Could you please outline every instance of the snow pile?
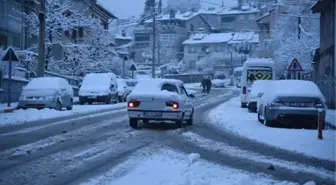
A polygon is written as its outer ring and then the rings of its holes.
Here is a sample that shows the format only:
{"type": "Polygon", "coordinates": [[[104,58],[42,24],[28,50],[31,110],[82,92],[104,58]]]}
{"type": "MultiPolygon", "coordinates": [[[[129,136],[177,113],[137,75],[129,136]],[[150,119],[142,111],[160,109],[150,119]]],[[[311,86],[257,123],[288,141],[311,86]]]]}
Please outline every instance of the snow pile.
{"type": "MultiPolygon", "coordinates": [[[[187,155],[172,150],[168,148],[164,148],[160,147],[160,149],[155,149],[153,155],[146,154],[136,154],[123,163],[104,173],[96,177],[91,179],[87,182],[80,184],[83,185],[117,185],[134,184],[136,180],[136,184],[157,185],[157,184],[164,185],[178,185],[176,184],[185,185],[243,185],[240,183],[245,183],[245,185],[254,183],[260,185],[267,185],[271,184],[276,185],[296,185],[295,183],[287,182],[282,182],[272,179],[268,176],[260,174],[254,174],[243,171],[222,166],[208,162],[204,160],[200,160],[191,166],[188,165],[189,161],[188,160],[187,155]]],[[[148,151],[150,154],[152,151],[148,151]]]]}
{"type": "Polygon", "coordinates": [[[35,78],[30,81],[25,87],[24,85],[24,90],[28,90],[45,89],[57,89],[65,88],[61,82],[65,80],[63,78],[55,77],[43,77],[39,78],[35,78]]]}
{"type": "Polygon", "coordinates": [[[255,66],[274,66],[275,64],[273,60],[269,58],[251,58],[247,59],[244,63],[243,68],[255,66]]]}
{"type": "Polygon", "coordinates": [[[309,181],[311,182],[307,182],[304,184],[302,185],[315,185],[317,184],[313,181],[309,181]]]}
{"type": "Polygon", "coordinates": [[[265,126],[257,121],[257,114],[248,112],[248,110],[240,108],[240,97],[231,100],[219,106],[211,111],[209,115],[209,118],[211,122],[220,128],[233,132],[243,137],[284,149],[315,157],[335,161],[335,131],[331,130],[323,130],[323,140],[317,140],[317,130],[291,129],[271,128],[265,126]]]}
{"type": "Polygon", "coordinates": [[[119,103],[121,104],[105,105],[75,105],[73,106],[73,110],[69,111],[59,111],[52,109],[44,109],[40,110],[36,109],[32,109],[22,110],[23,109],[16,110],[12,113],[10,113],[0,114],[0,126],[10,124],[22,124],[26,122],[34,121],[43,119],[47,119],[65,116],[73,115],[77,114],[84,113],[96,112],[100,110],[113,109],[111,110],[125,107],[126,109],[126,103],[119,103]]]}
{"type": "Polygon", "coordinates": [[[196,162],[200,160],[200,154],[196,153],[192,153],[188,155],[189,162],[189,166],[196,162]]]}

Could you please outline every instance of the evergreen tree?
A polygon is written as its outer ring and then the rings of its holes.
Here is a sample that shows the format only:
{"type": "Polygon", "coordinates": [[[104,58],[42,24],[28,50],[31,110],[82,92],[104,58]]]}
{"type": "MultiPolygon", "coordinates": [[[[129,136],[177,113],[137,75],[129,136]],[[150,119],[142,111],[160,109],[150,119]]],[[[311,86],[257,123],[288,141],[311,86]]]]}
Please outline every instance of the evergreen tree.
{"type": "Polygon", "coordinates": [[[158,15],[162,13],[162,0],[159,0],[157,7],[157,13],[158,15]]]}
{"type": "Polygon", "coordinates": [[[154,4],[155,7],[155,0],[146,0],[145,3],[145,5],[144,10],[141,16],[141,21],[140,21],[141,23],[145,21],[146,20],[150,19],[151,15],[151,10],[154,4]]]}

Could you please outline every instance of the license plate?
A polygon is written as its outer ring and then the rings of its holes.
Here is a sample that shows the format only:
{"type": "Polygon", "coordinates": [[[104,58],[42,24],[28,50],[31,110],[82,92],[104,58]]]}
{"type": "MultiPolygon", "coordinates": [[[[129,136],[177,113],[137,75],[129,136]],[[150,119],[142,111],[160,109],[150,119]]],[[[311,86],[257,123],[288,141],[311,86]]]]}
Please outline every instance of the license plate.
{"type": "Polygon", "coordinates": [[[291,103],[291,106],[298,107],[304,107],[307,105],[304,103],[299,103],[295,102],[297,103],[291,103]]]}
{"type": "Polygon", "coordinates": [[[162,112],[144,112],[144,116],[147,117],[162,117],[162,112]]]}
{"type": "Polygon", "coordinates": [[[88,96],[89,99],[96,99],[96,96],[88,96]]]}

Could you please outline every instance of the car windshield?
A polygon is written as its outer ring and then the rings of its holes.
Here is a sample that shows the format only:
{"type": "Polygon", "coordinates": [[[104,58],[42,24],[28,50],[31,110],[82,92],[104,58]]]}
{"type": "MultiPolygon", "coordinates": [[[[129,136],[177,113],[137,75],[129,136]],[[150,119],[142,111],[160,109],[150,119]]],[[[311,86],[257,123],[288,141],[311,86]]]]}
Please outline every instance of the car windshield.
{"type": "Polygon", "coordinates": [[[178,93],[178,89],[177,89],[176,85],[170,84],[166,83],[168,84],[163,84],[161,88],[161,91],[165,91],[163,90],[171,92],[178,93]]]}

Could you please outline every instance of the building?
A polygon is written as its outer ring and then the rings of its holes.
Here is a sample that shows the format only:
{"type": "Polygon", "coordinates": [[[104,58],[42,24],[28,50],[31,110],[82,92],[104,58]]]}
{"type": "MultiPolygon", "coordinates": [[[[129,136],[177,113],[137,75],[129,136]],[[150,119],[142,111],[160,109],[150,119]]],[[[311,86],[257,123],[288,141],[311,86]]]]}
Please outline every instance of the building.
{"type": "MultiPolygon", "coordinates": [[[[178,60],[183,58],[183,53],[182,42],[187,39],[191,35],[197,33],[217,33],[226,32],[249,31],[257,31],[257,25],[255,21],[259,11],[256,7],[246,6],[243,10],[237,9],[227,8],[223,6],[218,8],[211,8],[200,10],[193,9],[193,10],[184,13],[172,11],[167,14],[161,15],[157,17],[157,27],[156,31],[158,40],[157,44],[159,53],[158,57],[161,64],[169,62],[165,58],[173,59],[173,58],[178,60]]],[[[134,30],[135,40],[135,58],[137,62],[144,62],[151,58],[152,32],[151,24],[152,20],[149,20],[144,23],[146,24],[139,27],[134,30]]]]}
{"type": "Polygon", "coordinates": [[[174,10],[184,12],[192,10],[190,9],[195,9],[197,10],[201,8],[201,1],[199,0],[168,0],[167,3],[167,8],[166,6],[167,11],[174,9],[174,10]]]}
{"type": "Polygon", "coordinates": [[[314,74],[314,79],[320,88],[322,92],[326,98],[329,105],[335,108],[335,102],[336,104],[335,95],[335,75],[336,71],[335,64],[335,53],[336,55],[335,48],[335,0],[320,0],[311,8],[314,13],[321,13],[320,20],[320,47],[317,51],[315,59],[314,70],[315,76],[314,74]]]}
{"type": "Polygon", "coordinates": [[[247,57],[251,56],[257,45],[258,41],[258,35],[252,32],[228,32],[224,33],[200,33],[194,34],[187,40],[183,42],[184,48],[184,59],[189,69],[197,69],[197,61],[199,61],[203,58],[208,57],[209,60],[212,60],[212,58],[221,60],[214,70],[227,70],[229,74],[233,69],[235,67],[241,66],[243,62],[247,57]]]}

